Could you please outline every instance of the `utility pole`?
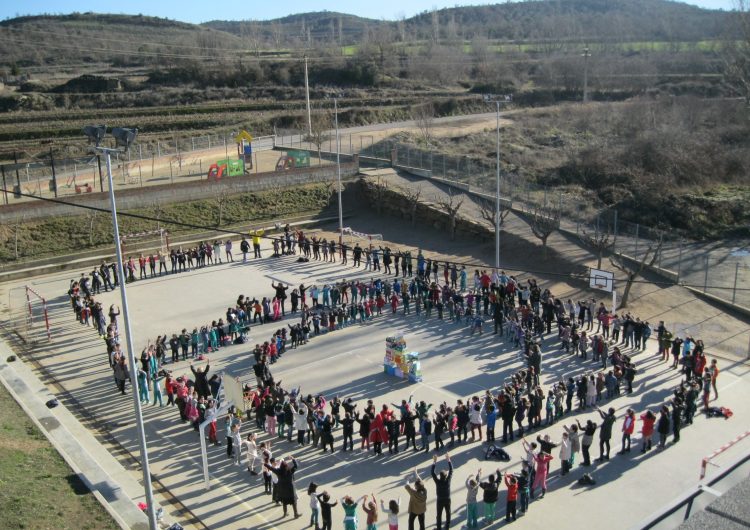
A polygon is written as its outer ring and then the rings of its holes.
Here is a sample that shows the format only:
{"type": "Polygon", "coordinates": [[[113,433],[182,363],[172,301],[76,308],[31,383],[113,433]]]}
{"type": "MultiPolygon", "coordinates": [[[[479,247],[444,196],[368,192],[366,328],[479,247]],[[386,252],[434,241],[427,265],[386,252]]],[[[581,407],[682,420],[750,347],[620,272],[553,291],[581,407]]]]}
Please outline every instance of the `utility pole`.
{"type": "Polygon", "coordinates": [[[486,103],[495,103],[496,107],[496,181],[495,208],[495,268],[500,270],[500,225],[501,221],[500,206],[501,161],[500,160],[500,107],[501,103],[508,103],[512,101],[512,96],[496,96],[487,94],[483,97],[486,103]]]}
{"type": "Polygon", "coordinates": [[[337,169],[338,181],[337,185],[338,191],[338,205],[339,227],[339,245],[343,245],[343,220],[342,197],[341,167],[340,162],[340,141],[338,121],[338,115],[337,98],[334,98],[335,118],[336,139],[337,153],[337,169]]]}
{"type": "Polygon", "coordinates": [[[312,136],[311,114],[310,99],[309,85],[308,74],[308,60],[306,54],[304,57],[304,69],[305,83],[306,101],[307,111],[308,131],[308,135],[312,136]]]}
{"type": "Polygon", "coordinates": [[[496,195],[495,199],[496,203],[495,208],[495,237],[496,241],[495,258],[495,268],[500,269],[500,101],[496,99],[496,143],[496,195]]]}
{"type": "Polygon", "coordinates": [[[583,99],[583,103],[588,103],[588,61],[591,56],[590,50],[588,46],[586,46],[583,51],[581,55],[584,59],[584,78],[583,99]]]}

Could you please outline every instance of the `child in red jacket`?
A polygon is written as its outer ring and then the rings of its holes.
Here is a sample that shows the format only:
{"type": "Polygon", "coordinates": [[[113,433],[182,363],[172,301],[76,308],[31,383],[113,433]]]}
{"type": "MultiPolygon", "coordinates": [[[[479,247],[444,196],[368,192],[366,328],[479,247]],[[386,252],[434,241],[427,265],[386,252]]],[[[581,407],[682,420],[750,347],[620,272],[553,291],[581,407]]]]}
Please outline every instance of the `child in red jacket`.
{"type": "Polygon", "coordinates": [[[622,445],[620,454],[625,454],[626,452],[630,452],[631,446],[631,436],[634,431],[636,420],[634,409],[627,409],[623,423],[622,430],[622,445]]]}
{"type": "Polygon", "coordinates": [[[512,474],[506,473],[504,479],[507,489],[506,522],[516,521],[516,508],[518,492],[518,482],[516,477],[512,474]]]}

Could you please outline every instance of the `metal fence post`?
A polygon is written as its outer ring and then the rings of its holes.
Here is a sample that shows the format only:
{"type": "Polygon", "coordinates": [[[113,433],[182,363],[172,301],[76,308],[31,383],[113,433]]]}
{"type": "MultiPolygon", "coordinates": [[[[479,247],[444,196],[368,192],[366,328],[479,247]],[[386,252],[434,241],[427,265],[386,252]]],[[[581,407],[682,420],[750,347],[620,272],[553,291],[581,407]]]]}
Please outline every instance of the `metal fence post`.
{"type": "MultiPolygon", "coordinates": [[[[50,159],[52,175],[52,184],[55,197],[58,197],[57,180],[55,164],[52,148],[50,146],[50,159]]],[[[41,196],[41,191],[40,194],[41,196]]]]}
{"type": "Polygon", "coordinates": [[[677,271],[677,284],[679,284],[681,279],[682,259],[683,249],[683,245],[684,241],[681,237],[679,244],[677,271]]]}
{"type": "MultiPolygon", "coordinates": [[[[658,265],[659,269],[662,269],[662,262],[663,248],[663,244],[657,248],[658,252],[658,265]]],[[[661,241],[663,241],[663,237],[664,237],[663,233],[659,236],[661,241]]]]}
{"type": "Polygon", "coordinates": [[[637,262],[638,257],[638,253],[639,233],[639,225],[637,222],[635,232],[635,242],[634,257],[637,262]]]}
{"type": "Polygon", "coordinates": [[[616,249],[618,230],[618,211],[614,209],[614,214],[613,241],[612,248],[614,253],[616,254],[616,249]]]}
{"type": "Polygon", "coordinates": [[[738,276],[740,264],[738,261],[736,264],[734,281],[732,295],[732,303],[734,304],[736,300],[736,293],[738,280],[738,276]]]}
{"type": "Polygon", "coordinates": [[[709,260],[709,254],[707,253],[705,257],[704,281],[704,285],[703,292],[706,293],[707,289],[708,278],[709,260]]]}

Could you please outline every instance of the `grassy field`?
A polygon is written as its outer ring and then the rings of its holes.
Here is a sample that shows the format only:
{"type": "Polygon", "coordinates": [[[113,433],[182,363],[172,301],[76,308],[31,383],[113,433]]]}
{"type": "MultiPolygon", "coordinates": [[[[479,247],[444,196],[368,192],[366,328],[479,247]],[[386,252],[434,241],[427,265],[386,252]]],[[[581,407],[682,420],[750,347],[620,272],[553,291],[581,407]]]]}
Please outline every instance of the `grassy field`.
{"type": "MultiPolygon", "coordinates": [[[[93,218],[84,216],[56,217],[20,223],[18,237],[18,259],[39,258],[45,256],[72,253],[78,250],[108,246],[112,244],[111,223],[109,216],[98,214],[93,218]]],[[[304,212],[314,215],[326,207],[331,197],[331,188],[316,184],[298,188],[228,196],[222,208],[221,227],[250,223],[304,212]]],[[[210,199],[163,205],[153,204],[127,212],[156,217],[163,220],[159,226],[153,221],[123,217],[119,218],[121,233],[136,233],[165,227],[173,235],[191,233],[197,230],[171,225],[166,220],[171,220],[205,227],[209,230],[218,226],[218,204],[216,199],[210,199]]],[[[15,226],[0,226],[0,263],[15,261],[15,226]]]]}
{"type": "Polygon", "coordinates": [[[102,530],[119,528],[93,496],[8,393],[0,384],[0,515],[0,528],[41,530],[48,529],[89,529],[102,530]]]}

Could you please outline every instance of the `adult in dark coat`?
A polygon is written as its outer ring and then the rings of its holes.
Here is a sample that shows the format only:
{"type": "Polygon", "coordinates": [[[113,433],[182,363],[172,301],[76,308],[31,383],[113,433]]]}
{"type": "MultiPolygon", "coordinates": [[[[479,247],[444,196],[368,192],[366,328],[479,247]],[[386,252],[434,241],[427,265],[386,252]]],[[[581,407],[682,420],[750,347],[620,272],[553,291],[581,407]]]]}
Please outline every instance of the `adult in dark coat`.
{"type": "Polygon", "coordinates": [[[433,455],[433,463],[431,469],[431,474],[436,486],[436,501],[437,515],[436,526],[437,530],[442,530],[442,515],[444,510],[446,519],[445,529],[448,530],[450,527],[451,515],[451,493],[450,491],[453,468],[449,455],[445,454],[445,459],[448,465],[448,471],[442,471],[436,475],[435,470],[437,462],[437,456],[433,455]]]}
{"type": "Polygon", "coordinates": [[[210,397],[210,389],[208,383],[207,377],[210,367],[208,363],[204,369],[200,367],[196,370],[190,362],[190,368],[195,378],[195,389],[197,392],[199,397],[203,397],[206,398],[210,397]]]}
{"type": "Polygon", "coordinates": [[[298,465],[296,460],[292,457],[291,461],[283,460],[278,468],[274,468],[268,463],[264,464],[266,468],[277,476],[278,480],[275,489],[278,501],[282,503],[283,509],[283,515],[287,517],[287,509],[288,505],[292,506],[295,518],[299,517],[297,505],[297,496],[294,481],[294,474],[297,469],[298,465]]]}

